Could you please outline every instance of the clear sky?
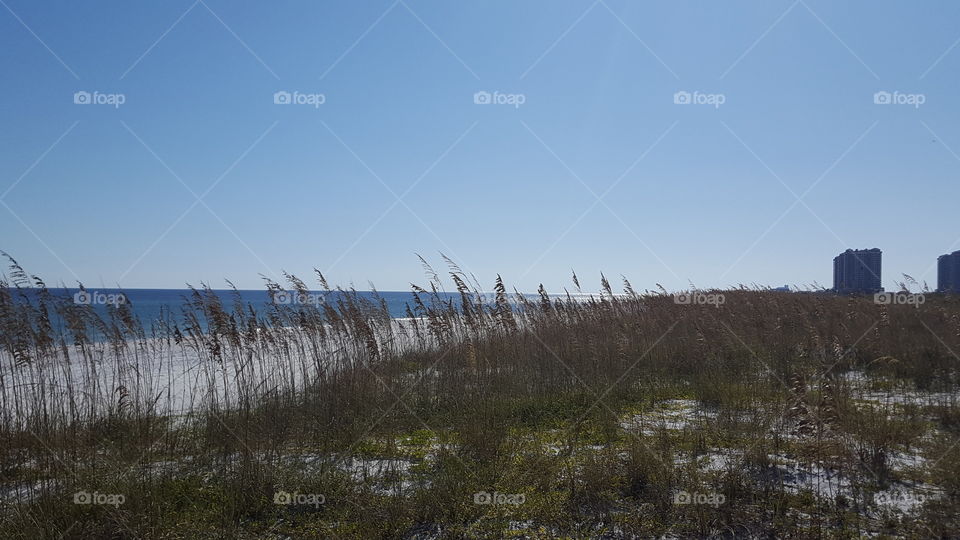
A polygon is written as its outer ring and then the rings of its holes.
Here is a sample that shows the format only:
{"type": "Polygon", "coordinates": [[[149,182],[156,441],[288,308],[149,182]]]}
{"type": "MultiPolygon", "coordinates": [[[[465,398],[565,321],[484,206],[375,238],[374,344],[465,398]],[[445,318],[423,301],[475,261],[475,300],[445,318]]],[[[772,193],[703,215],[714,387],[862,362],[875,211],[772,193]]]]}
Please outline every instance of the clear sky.
{"type": "Polygon", "coordinates": [[[595,290],[601,270],[613,279],[624,273],[638,288],[668,287],[832,283],[832,257],[847,247],[880,247],[884,252],[883,284],[890,289],[903,272],[936,285],[936,256],[960,248],[957,203],[960,199],[960,3],[953,1],[555,1],[370,0],[361,2],[99,1],[1,0],[0,16],[0,248],[51,283],[158,288],[231,280],[242,288],[260,288],[259,274],[326,272],[331,282],[395,291],[424,280],[416,252],[441,265],[441,250],[489,286],[497,273],[522,290],[568,287],[571,267],[595,290]],[[302,104],[275,104],[274,92],[288,92],[302,104]],[[75,103],[76,92],[88,92],[91,103],[75,103]],[[874,103],[882,90],[896,103],[874,103]]]}

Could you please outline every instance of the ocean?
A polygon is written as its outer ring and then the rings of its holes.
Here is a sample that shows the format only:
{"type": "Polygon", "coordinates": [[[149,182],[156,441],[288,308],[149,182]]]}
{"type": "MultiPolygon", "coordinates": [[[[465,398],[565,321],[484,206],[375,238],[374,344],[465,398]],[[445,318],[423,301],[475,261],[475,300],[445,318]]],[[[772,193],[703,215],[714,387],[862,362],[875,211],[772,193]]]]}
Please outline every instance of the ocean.
{"type": "MultiPolygon", "coordinates": [[[[110,305],[126,304],[149,334],[152,323],[160,319],[170,322],[180,322],[184,311],[193,295],[191,289],[143,289],[89,288],[84,291],[74,288],[49,288],[50,294],[66,302],[89,305],[102,318],[106,319],[110,305]]],[[[273,293],[266,290],[239,290],[221,289],[212,291],[221,301],[225,310],[232,313],[238,297],[245,309],[252,308],[258,315],[266,313],[274,303],[294,306],[298,304],[320,306],[327,304],[337,309],[338,301],[346,295],[339,291],[312,291],[302,296],[292,291],[273,293]]],[[[407,306],[415,313],[413,293],[408,291],[356,291],[357,297],[374,302],[378,307],[383,301],[391,318],[398,319],[408,317],[407,306]]],[[[26,288],[19,289],[7,288],[15,303],[28,302],[37,306],[38,289],[26,288]]],[[[459,307],[462,299],[458,292],[437,292],[440,299],[459,307]]],[[[51,308],[50,313],[51,324],[55,330],[65,330],[65,323],[51,308]]],[[[494,293],[481,293],[482,302],[492,306],[494,301],[494,293]]],[[[596,296],[590,294],[579,293],[570,296],[577,300],[585,300],[596,296]]],[[[507,298],[510,304],[516,307],[517,301],[515,294],[510,293],[507,298]]],[[[539,295],[524,293],[525,297],[539,303],[539,295]]],[[[421,294],[422,301],[429,305],[432,294],[421,294]]],[[[104,336],[92,335],[94,341],[100,341],[104,336]]],[[[206,318],[200,317],[199,323],[203,326],[206,318]]]]}
{"type": "MultiPolygon", "coordinates": [[[[166,313],[178,318],[193,293],[190,289],[141,289],[87,288],[85,292],[72,288],[50,288],[50,293],[69,302],[88,304],[101,315],[106,315],[108,305],[124,303],[130,306],[134,315],[146,325],[166,313]]],[[[213,290],[229,312],[238,298],[245,304],[249,304],[259,314],[273,303],[284,304],[322,305],[327,303],[335,307],[338,299],[343,298],[343,293],[336,291],[314,291],[302,296],[290,291],[273,295],[266,290],[213,290]]],[[[375,302],[384,301],[392,318],[406,318],[406,305],[413,307],[413,293],[404,291],[383,291],[376,293],[368,291],[357,291],[358,296],[375,302]]],[[[25,299],[35,304],[38,294],[37,289],[11,289],[15,301],[25,299]]],[[[460,294],[440,292],[440,297],[445,300],[451,300],[458,306],[460,299],[460,294]]],[[[421,295],[426,303],[426,295],[421,295]]]]}

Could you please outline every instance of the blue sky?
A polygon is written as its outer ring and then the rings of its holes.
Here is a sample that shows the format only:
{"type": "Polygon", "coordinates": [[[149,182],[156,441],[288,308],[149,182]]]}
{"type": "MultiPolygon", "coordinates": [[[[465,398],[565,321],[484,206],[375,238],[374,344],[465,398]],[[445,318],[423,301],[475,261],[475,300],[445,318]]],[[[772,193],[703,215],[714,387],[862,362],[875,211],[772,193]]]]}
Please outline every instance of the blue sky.
{"type": "Polygon", "coordinates": [[[595,290],[601,270],[610,278],[624,273],[638,289],[727,286],[739,284],[831,284],[833,256],[849,246],[884,249],[884,285],[889,289],[903,272],[936,284],[936,256],[960,248],[956,204],[960,197],[960,105],[956,92],[960,63],[960,3],[781,1],[724,2],[550,1],[457,2],[424,0],[349,2],[108,1],[93,3],[2,0],[0,19],[0,247],[50,283],[82,281],[89,286],[182,287],[185,282],[259,288],[261,274],[326,272],[331,282],[393,290],[424,280],[415,252],[439,264],[441,250],[489,286],[497,273],[520,290],[568,287],[571,267],[595,290]],[[277,91],[324,96],[322,105],[273,103],[277,91]],[[73,103],[78,91],[121,96],[122,105],[73,103]],[[675,93],[682,92],[722,105],[675,103],[675,93]],[[516,104],[476,104],[477,92],[489,93],[516,104]],[[875,104],[880,90],[905,103],[875,104]]]}

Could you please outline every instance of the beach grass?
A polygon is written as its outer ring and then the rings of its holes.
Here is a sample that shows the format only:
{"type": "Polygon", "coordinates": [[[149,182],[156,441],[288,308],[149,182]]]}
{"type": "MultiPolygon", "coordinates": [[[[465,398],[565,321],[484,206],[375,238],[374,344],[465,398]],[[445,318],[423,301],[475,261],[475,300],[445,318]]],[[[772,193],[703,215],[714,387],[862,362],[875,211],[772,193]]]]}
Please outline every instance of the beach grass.
{"type": "MultiPolygon", "coordinates": [[[[626,280],[616,289],[601,276],[599,293],[519,295],[497,275],[490,294],[451,262],[443,273],[428,266],[427,284],[414,287],[406,319],[392,320],[384,303],[347,289],[333,303],[275,304],[256,311],[240,301],[227,305],[207,287],[196,288],[181,312],[142,322],[123,303],[101,312],[54,295],[12,261],[0,290],[2,413],[0,420],[0,536],[7,538],[434,538],[837,537],[952,537],[960,530],[960,298],[928,293],[923,305],[886,305],[871,297],[842,297],[816,291],[789,293],[744,287],[673,295],[661,290],[637,292],[626,280]],[[439,294],[447,283],[461,298],[456,303],[439,294]]],[[[291,275],[287,284],[267,283],[270,290],[312,294],[306,283],[291,275]]],[[[338,290],[317,273],[320,291],[338,290]]]]}

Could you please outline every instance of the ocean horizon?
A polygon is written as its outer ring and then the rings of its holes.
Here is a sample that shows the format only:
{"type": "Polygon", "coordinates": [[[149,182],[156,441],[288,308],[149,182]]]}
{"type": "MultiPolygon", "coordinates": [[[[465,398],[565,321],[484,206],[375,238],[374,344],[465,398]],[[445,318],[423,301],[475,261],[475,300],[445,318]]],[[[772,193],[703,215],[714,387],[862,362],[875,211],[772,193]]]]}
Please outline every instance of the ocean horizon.
{"type": "MultiPolygon", "coordinates": [[[[81,305],[88,305],[101,316],[107,315],[110,306],[128,305],[133,315],[148,327],[148,323],[159,319],[178,320],[190,303],[195,291],[204,294],[211,292],[218,298],[228,312],[232,311],[238,301],[254,310],[259,317],[272,305],[291,306],[302,305],[321,307],[326,304],[336,308],[348,293],[355,293],[357,298],[369,301],[378,306],[384,305],[391,318],[400,319],[409,317],[410,312],[416,312],[414,295],[413,291],[331,290],[312,290],[302,294],[292,290],[272,291],[265,289],[215,289],[89,288],[82,289],[57,287],[45,289],[55,298],[81,305]]],[[[39,298],[40,288],[24,288],[7,287],[15,302],[26,302],[35,304],[39,298]]],[[[459,308],[462,296],[457,292],[437,291],[437,295],[444,302],[452,302],[454,307],[459,308]]],[[[479,294],[484,302],[492,305],[495,292],[472,293],[479,294]]],[[[568,293],[571,298],[587,299],[599,293],[568,293]]],[[[62,322],[56,313],[51,313],[55,329],[62,327],[62,322]]],[[[515,293],[507,293],[510,304],[516,304],[515,293]]],[[[520,293],[529,299],[538,298],[537,293],[520,293]]],[[[568,296],[566,292],[560,294],[550,294],[552,298],[568,296]]],[[[420,293],[424,301],[432,292],[420,293]]]]}

